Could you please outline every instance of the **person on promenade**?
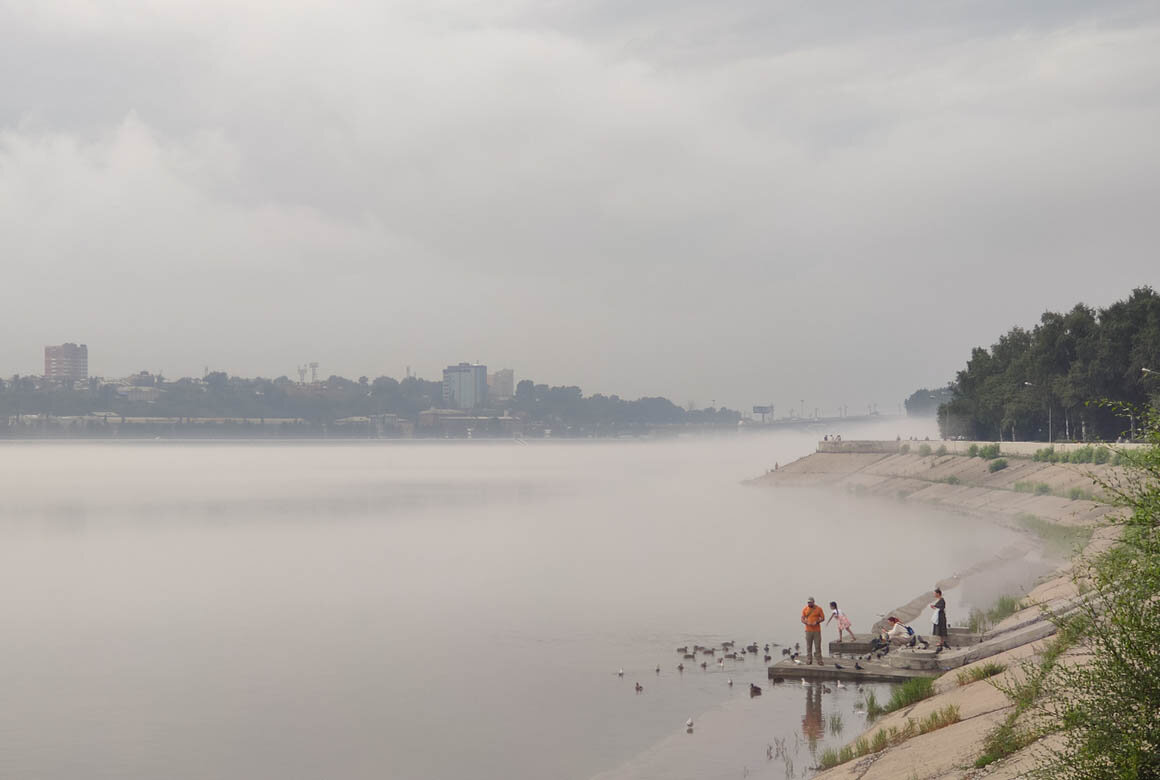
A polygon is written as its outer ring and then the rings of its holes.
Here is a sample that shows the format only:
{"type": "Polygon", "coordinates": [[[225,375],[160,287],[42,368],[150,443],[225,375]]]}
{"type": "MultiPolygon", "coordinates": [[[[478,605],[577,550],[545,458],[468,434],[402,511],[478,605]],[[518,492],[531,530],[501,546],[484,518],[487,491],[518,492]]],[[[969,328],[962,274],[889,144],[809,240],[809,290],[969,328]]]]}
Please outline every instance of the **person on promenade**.
{"type": "Polygon", "coordinates": [[[882,632],[879,638],[880,645],[902,645],[913,646],[918,643],[922,644],[925,649],[928,645],[911,627],[903,623],[897,617],[891,616],[886,619],[890,626],[889,630],[882,632]]]}
{"type": "Polygon", "coordinates": [[[936,654],[947,648],[948,626],[946,616],[946,603],[942,593],[941,589],[936,587],[934,593],[936,597],[936,601],[928,606],[935,612],[932,616],[932,632],[939,640],[936,650],[936,654]]]}
{"type": "Polygon", "coordinates": [[[827,627],[831,620],[837,619],[838,633],[838,642],[842,643],[843,630],[850,634],[850,641],[858,641],[852,631],[851,622],[842,610],[839,609],[836,601],[831,601],[829,605],[832,611],[830,616],[826,622],[827,627]]]}
{"type": "Polygon", "coordinates": [[[812,596],[808,598],[806,606],[802,609],[801,621],[805,627],[805,633],[807,653],[807,664],[813,663],[815,645],[816,647],[818,665],[824,665],[822,660],[821,627],[825,617],[824,609],[815,604],[815,600],[812,596]]]}

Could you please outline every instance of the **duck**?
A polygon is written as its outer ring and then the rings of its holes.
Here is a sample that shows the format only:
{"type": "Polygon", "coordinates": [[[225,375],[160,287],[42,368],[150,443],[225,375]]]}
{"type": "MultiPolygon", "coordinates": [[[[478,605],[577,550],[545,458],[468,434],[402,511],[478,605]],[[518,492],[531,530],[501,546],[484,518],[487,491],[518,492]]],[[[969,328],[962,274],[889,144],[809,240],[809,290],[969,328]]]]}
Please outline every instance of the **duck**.
{"type": "Polygon", "coordinates": [[[617,672],[617,676],[619,677],[623,677],[624,676],[624,672],[623,668],[620,668],[617,672]]]}
{"type": "Polygon", "coordinates": [[[707,669],[707,662],[705,662],[703,661],[700,665],[703,670],[706,669],[707,669]]]}
{"type": "Polygon", "coordinates": [[[655,668],[655,673],[659,675],[661,671],[660,665],[658,664],[655,668]]]}
{"type": "Polygon", "coordinates": [[[679,672],[683,672],[685,668],[684,663],[679,663],[677,669],[679,672]]]}
{"type": "Polygon", "coordinates": [[[635,692],[640,693],[644,690],[642,685],[638,682],[635,685],[635,692]]]}
{"type": "Polygon", "coordinates": [[[687,653],[688,651],[688,645],[677,648],[676,651],[678,653],[687,653]]]}
{"type": "Polygon", "coordinates": [[[758,696],[762,695],[762,689],[755,684],[751,683],[750,688],[750,697],[758,696]]]}
{"type": "Polygon", "coordinates": [[[733,686],[733,682],[731,678],[729,680],[728,678],[727,684],[730,688],[731,687],[733,686]]]}
{"type": "Polygon", "coordinates": [[[772,660],[772,656],[768,654],[764,654],[763,658],[766,663],[770,662],[772,660]]]}
{"type": "Polygon", "coordinates": [[[827,686],[823,685],[822,689],[823,693],[827,694],[832,693],[832,689],[831,689],[827,686]]]}

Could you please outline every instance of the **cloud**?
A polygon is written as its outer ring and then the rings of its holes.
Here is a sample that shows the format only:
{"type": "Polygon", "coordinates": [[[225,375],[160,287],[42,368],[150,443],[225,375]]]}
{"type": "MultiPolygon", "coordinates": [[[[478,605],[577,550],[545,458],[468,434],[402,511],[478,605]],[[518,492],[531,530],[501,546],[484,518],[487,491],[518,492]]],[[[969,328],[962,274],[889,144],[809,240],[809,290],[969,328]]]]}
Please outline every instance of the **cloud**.
{"type": "Polygon", "coordinates": [[[406,363],[428,374],[462,358],[515,366],[520,375],[602,391],[748,403],[808,396],[824,407],[901,398],[915,385],[948,379],[973,345],[1078,299],[1102,305],[1155,278],[1148,255],[1155,233],[1159,17],[1145,4],[951,4],[936,11],[897,4],[827,7],[748,3],[503,3],[121,2],[99,6],[74,2],[0,3],[0,248],[13,294],[3,300],[4,316],[23,336],[0,347],[5,372],[34,370],[41,343],[87,340],[95,369],[111,375],[147,367],[188,374],[207,363],[240,373],[279,374],[310,358],[343,373],[400,373],[406,363]]]}

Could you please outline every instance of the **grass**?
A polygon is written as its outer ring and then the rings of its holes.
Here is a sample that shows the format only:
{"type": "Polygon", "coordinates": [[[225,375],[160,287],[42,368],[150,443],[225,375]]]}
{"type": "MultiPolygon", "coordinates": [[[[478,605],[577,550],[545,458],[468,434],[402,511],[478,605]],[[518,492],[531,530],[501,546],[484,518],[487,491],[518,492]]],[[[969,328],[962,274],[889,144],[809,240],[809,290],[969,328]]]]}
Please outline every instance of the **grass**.
{"type": "Polygon", "coordinates": [[[959,477],[955,475],[950,475],[937,481],[947,484],[954,485],[958,485],[961,481],[959,477]]]}
{"type": "Polygon", "coordinates": [[[882,751],[891,746],[900,744],[909,739],[953,724],[961,720],[959,707],[955,705],[948,705],[919,720],[908,718],[903,726],[894,726],[878,729],[871,738],[860,737],[852,744],[839,749],[829,748],[823,752],[819,760],[819,769],[829,769],[851,760],[882,751]]]}
{"type": "Polygon", "coordinates": [[[1006,670],[1006,665],[994,662],[989,662],[980,666],[958,672],[956,678],[959,686],[964,686],[999,674],[1006,670]]]}
{"type": "Polygon", "coordinates": [[[1093,529],[1089,527],[1066,526],[1054,523],[1032,514],[1024,513],[1016,517],[1017,522],[1026,529],[1038,535],[1049,553],[1062,557],[1069,557],[1087,544],[1091,537],[1093,529]]]}
{"type": "Polygon", "coordinates": [[[987,617],[993,623],[997,623],[1023,608],[1022,599],[1007,595],[1003,595],[998,598],[995,604],[987,613],[987,617]]]}
{"type": "Polygon", "coordinates": [[[828,719],[829,730],[831,734],[838,735],[843,731],[843,720],[840,713],[832,713],[828,719]]]}
{"type": "Polygon", "coordinates": [[[867,692],[865,699],[867,715],[868,719],[873,720],[887,711],[880,705],[874,692],[867,692]]]}

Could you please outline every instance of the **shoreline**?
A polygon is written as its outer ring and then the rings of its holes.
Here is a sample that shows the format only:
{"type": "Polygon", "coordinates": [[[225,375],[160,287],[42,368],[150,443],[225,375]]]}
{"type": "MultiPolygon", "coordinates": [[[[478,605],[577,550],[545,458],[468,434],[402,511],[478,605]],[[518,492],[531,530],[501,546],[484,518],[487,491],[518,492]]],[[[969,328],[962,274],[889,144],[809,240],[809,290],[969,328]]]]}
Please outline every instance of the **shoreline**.
{"type": "MultiPolygon", "coordinates": [[[[1052,527],[1091,534],[1078,552],[1085,556],[1114,544],[1116,529],[1103,521],[1117,508],[1090,498],[1068,500],[1055,495],[1027,493],[1013,488],[1033,478],[1058,490],[1099,491],[1094,478],[1110,476],[1111,466],[1086,464],[1082,472],[1077,466],[1015,460],[1013,469],[989,470],[983,460],[962,455],[910,454],[891,441],[876,449],[870,442],[842,442],[842,451],[819,443],[818,451],[749,482],[752,486],[818,488],[918,503],[987,520],[1031,533],[1026,516],[1038,517],[1039,547],[1047,551],[1052,527]]],[[[903,776],[926,780],[963,780],[985,775],[990,778],[1017,778],[1036,763],[1034,743],[982,769],[973,769],[973,761],[982,754],[984,739],[1015,707],[987,678],[963,684],[958,675],[987,663],[1007,666],[997,679],[1007,679],[1022,662],[1036,656],[1056,630],[1043,611],[1067,611],[1079,596],[1071,579],[1072,560],[1058,560],[1058,564],[1039,575],[1019,604],[1020,608],[988,629],[979,644],[947,651],[933,661],[940,675],[934,681],[935,695],[869,723],[858,739],[870,740],[877,732],[905,726],[909,719],[921,720],[947,707],[955,707],[958,720],[947,726],[908,739],[817,773],[815,777],[827,780],[875,780],[903,776]]],[[[1001,555],[945,578],[936,585],[948,591],[1004,561],[1001,555]]],[[[921,616],[934,593],[928,591],[891,612],[909,623],[921,616]]]]}

